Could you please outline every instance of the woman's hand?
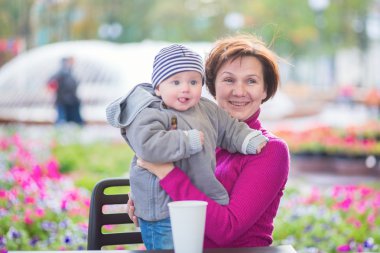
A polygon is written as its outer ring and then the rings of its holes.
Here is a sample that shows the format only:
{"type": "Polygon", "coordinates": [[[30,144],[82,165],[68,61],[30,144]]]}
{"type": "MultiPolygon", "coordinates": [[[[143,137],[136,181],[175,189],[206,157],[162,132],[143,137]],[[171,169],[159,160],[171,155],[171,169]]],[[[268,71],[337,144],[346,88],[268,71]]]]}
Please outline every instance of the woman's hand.
{"type": "Polygon", "coordinates": [[[148,170],[149,171],[160,179],[164,178],[165,176],[171,172],[174,168],[174,164],[172,163],[170,163],[156,164],[145,161],[140,158],[137,159],[137,164],[138,166],[148,170]]]}
{"type": "MultiPolygon", "coordinates": [[[[174,163],[156,164],[150,163],[138,158],[137,160],[137,164],[138,166],[148,170],[149,171],[160,179],[164,178],[174,167],[174,163]]],[[[127,212],[129,217],[133,222],[136,227],[139,227],[138,218],[134,215],[135,209],[133,201],[130,197],[130,195],[128,192],[129,199],[127,203],[127,212]]]]}
{"type": "Polygon", "coordinates": [[[133,201],[130,197],[130,193],[128,193],[129,198],[127,204],[127,212],[129,217],[133,222],[136,227],[139,227],[138,219],[137,218],[134,214],[135,209],[133,201]]]}

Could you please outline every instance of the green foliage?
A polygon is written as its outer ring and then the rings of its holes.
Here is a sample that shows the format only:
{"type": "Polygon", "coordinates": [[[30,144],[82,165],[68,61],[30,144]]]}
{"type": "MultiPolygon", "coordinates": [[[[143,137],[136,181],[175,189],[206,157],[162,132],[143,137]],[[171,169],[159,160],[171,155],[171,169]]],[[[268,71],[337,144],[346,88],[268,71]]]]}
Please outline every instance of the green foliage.
{"type": "Polygon", "coordinates": [[[182,42],[187,41],[212,41],[227,34],[238,32],[253,32],[261,36],[267,41],[275,41],[276,51],[281,55],[302,55],[306,53],[320,54],[316,47],[316,42],[323,45],[317,48],[325,53],[343,47],[356,45],[364,50],[368,39],[365,33],[365,29],[358,30],[354,23],[363,23],[370,10],[376,8],[376,0],[358,0],[330,1],[329,5],[324,11],[313,11],[307,1],[287,0],[282,1],[272,0],[261,1],[235,0],[204,1],[196,0],[191,1],[175,0],[166,1],[152,0],[126,1],[114,0],[49,1],[15,0],[11,1],[0,0],[0,33],[0,37],[12,37],[16,35],[26,39],[27,47],[33,47],[32,42],[38,41],[41,36],[47,36],[41,44],[70,40],[99,39],[98,30],[102,24],[120,23],[123,28],[122,34],[117,38],[107,39],[122,43],[142,41],[148,39],[182,42]],[[232,13],[240,14],[243,20],[241,27],[232,28],[225,24],[225,17],[232,13]]]}
{"type": "Polygon", "coordinates": [[[125,176],[129,171],[130,162],[134,154],[126,143],[95,142],[88,144],[73,143],[64,145],[60,144],[53,148],[53,154],[58,159],[60,166],[60,171],[67,174],[68,173],[74,177],[76,186],[83,187],[92,190],[95,183],[104,178],[125,176]]]}

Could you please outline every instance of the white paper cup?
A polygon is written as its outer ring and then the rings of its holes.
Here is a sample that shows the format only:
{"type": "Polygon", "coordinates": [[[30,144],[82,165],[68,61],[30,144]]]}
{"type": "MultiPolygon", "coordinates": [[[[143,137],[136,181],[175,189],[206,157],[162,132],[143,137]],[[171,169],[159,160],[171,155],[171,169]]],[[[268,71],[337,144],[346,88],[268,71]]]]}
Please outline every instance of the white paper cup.
{"type": "Polygon", "coordinates": [[[169,208],[171,223],[173,237],[174,249],[175,253],[201,253],[203,250],[204,233],[205,229],[206,212],[206,208],[208,203],[204,201],[175,201],[168,204],[169,208]]]}

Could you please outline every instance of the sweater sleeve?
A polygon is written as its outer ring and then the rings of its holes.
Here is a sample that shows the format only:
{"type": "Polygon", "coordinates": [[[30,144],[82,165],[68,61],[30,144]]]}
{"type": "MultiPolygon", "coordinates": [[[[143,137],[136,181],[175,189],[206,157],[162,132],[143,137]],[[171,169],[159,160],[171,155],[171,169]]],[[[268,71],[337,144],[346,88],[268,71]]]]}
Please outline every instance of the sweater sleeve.
{"type": "Polygon", "coordinates": [[[205,232],[208,239],[221,246],[226,246],[230,245],[256,223],[279,194],[282,195],[282,191],[286,182],[289,168],[289,156],[288,149],[285,143],[279,140],[275,141],[271,140],[260,154],[247,157],[245,164],[240,165],[242,169],[233,186],[230,196],[230,200],[229,204],[224,206],[220,205],[208,197],[193,185],[187,175],[177,168],[173,170],[164,178],[159,182],[162,187],[173,200],[203,200],[208,202],[206,218],[206,227],[205,232]]]}

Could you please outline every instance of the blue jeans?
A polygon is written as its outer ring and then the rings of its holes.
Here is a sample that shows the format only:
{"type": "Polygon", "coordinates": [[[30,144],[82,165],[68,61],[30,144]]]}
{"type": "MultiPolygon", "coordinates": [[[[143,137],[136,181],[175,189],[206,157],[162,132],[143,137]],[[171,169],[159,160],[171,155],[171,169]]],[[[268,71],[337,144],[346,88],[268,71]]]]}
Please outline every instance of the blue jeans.
{"type": "Polygon", "coordinates": [[[173,243],[171,227],[170,218],[165,219],[157,221],[147,221],[139,218],[139,223],[141,230],[141,232],[145,247],[149,250],[156,250],[173,249],[174,247],[173,243]]]}
{"type": "Polygon", "coordinates": [[[65,107],[62,105],[56,105],[57,117],[56,121],[55,123],[57,124],[61,124],[66,122],[66,117],[67,119],[65,107]]]}

